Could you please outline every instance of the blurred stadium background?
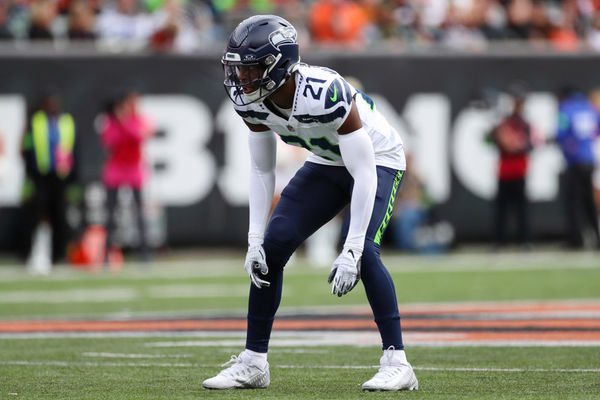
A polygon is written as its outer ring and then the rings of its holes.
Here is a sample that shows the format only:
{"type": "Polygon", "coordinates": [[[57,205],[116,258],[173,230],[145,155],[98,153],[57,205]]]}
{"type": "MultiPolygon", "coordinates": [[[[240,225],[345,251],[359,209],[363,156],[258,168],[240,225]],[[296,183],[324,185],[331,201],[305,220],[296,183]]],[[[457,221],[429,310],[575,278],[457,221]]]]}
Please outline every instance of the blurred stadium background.
{"type": "MultiPolygon", "coordinates": [[[[415,345],[413,360],[423,385],[423,398],[539,398],[594,398],[597,394],[600,299],[600,266],[595,249],[599,244],[592,231],[582,231],[580,250],[566,249],[570,240],[564,208],[565,162],[557,143],[559,92],[566,87],[580,89],[600,110],[600,2],[596,0],[205,0],[0,0],[0,347],[6,348],[0,361],[0,398],[19,392],[34,398],[138,398],[173,398],[171,390],[183,394],[179,398],[198,397],[200,376],[209,376],[225,358],[242,344],[248,281],[241,265],[246,245],[248,162],[244,125],[231,106],[222,87],[223,74],[219,60],[229,31],[244,17],[259,13],[274,13],[288,18],[298,29],[303,61],[333,68],[367,93],[401,134],[409,157],[410,180],[404,182],[383,246],[383,258],[395,278],[409,346],[415,345]],[[69,246],[50,276],[28,275],[23,245],[28,209],[22,206],[27,182],[21,142],[35,103],[51,88],[61,96],[64,110],[73,116],[76,129],[73,173],[65,206],[69,246]],[[99,135],[106,103],[126,87],[140,92],[140,109],[156,129],[143,151],[151,173],[142,193],[153,263],[138,263],[134,250],[139,244],[131,193],[120,193],[116,238],[126,257],[110,273],[100,270],[102,239],[85,241],[106,224],[106,192],[101,179],[105,155],[99,135]],[[497,188],[498,151],[488,142],[490,132],[513,107],[511,87],[524,87],[524,117],[531,126],[534,145],[527,170],[526,192],[530,202],[531,241],[499,250],[494,247],[494,199],[497,188]],[[185,334],[202,338],[184,355],[194,360],[181,363],[168,348],[145,343],[144,334],[186,342],[185,334]],[[488,350],[443,347],[472,345],[480,341],[488,350]],[[142,324],[118,326],[110,323],[144,320],[142,324]],[[465,391],[473,383],[473,372],[484,382],[465,391]],[[165,366],[179,371],[172,382],[165,366]],[[90,356],[119,360],[90,362],[90,356]],[[555,358],[538,346],[552,346],[555,358]],[[108,381],[93,378],[100,369],[108,381]],[[100,338],[112,331],[111,343],[100,338]]],[[[357,342],[377,347],[374,328],[367,321],[364,294],[360,288],[341,301],[327,294],[326,269],[335,256],[339,227],[335,222],[308,243],[292,262],[282,305],[281,349],[296,329],[355,333],[338,343],[345,347],[357,342]],[[347,326],[328,326],[319,320],[351,320],[347,326]]],[[[317,380],[325,389],[313,398],[353,397],[358,388],[327,387],[331,381],[360,381],[359,372],[333,369],[322,377],[286,368],[327,368],[334,363],[372,365],[377,361],[361,350],[354,360],[341,347],[312,349],[315,358],[289,357],[277,346],[274,359],[289,365],[277,373],[294,381],[287,387],[275,382],[273,398],[304,398],[307,389],[298,382],[317,380]]],[[[305,156],[302,149],[279,146],[278,186],[287,180],[305,156]]],[[[594,176],[596,206],[600,206],[600,172],[594,176]]],[[[315,346],[331,346],[332,338],[315,339],[315,346]]]]}
{"type": "MultiPolygon", "coordinates": [[[[418,196],[430,229],[421,230],[421,240],[435,248],[437,233],[443,248],[493,240],[493,200],[496,189],[497,150],[484,139],[512,106],[508,88],[517,83],[526,85],[525,118],[532,126],[535,145],[527,173],[527,193],[531,203],[532,240],[539,244],[566,241],[566,223],[561,200],[561,176],[565,165],[558,146],[552,143],[557,131],[557,91],[569,84],[591,94],[600,86],[597,70],[600,29],[599,3],[592,1],[447,1],[181,1],[40,1],[3,0],[0,21],[3,34],[0,69],[0,139],[2,143],[0,189],[0,250],[9,254],[18,247],[25,170],[21,152],[21,139],[31,108],[48,87],[59,88],[64,110],[74,117],[76,128],[74,183],[66,206],[71,240],[80,237],[86,226],[105,223],[105,196],[100,179],[104,157],[99,134],[104,105],[119,89],[134,88],[142,94],[141,108],[155,127],[155,136],[147,142],[145,154],[152,171],[144,193],[151,245],[159,249],[195,246],[241,246],[245,243],[247,192],[245,129],[224,96],[219,59],[228,31],[245,16],[259,12],[280,13],[294,22],[301,33],[302,55],[305,62],[329,66],[362,87],[403,136],[419,194],[406,190],[407,197],[418,196]],[[89,34],[83,38],[71,34],[74,15],[84,9],[88,12],[89,34]],[[47,37],[35,37],[38,12],[46,16],[47,37]],[[172,24],[172,38],[156,48],[156,36],[172,24]]],[[[119,220],[119,239],[125,248],[137,243],[132,216],[125,208],[119,220]]],[[[280,162],[282,182],[303,156],[283,149],[280,162]]],[[[402,247],[399,229],[389,228],[387,239],[392,247],[402,247]]],[[[131,196],[121,195],[121,204],[131,203],[131,196]]]]}

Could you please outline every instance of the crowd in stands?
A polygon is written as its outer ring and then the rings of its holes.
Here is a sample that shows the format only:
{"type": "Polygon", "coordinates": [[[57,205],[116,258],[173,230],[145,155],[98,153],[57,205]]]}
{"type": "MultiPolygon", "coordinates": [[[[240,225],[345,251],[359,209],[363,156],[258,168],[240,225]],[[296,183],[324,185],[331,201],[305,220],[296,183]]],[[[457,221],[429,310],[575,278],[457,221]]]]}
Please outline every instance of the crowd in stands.
{"type": "Polygon", "coordinates": [[[383,44],[400,49],[409,49],[440,45],[447,48],[474,51],[486,49],[493,41],[507,43],[514,40],[540,47],[551,47],[560,51],[591,50],[600,51],[600,0],[286,0],[0,0],[0,40],[35,40],[92,41],[116,49],[191,52],[213,47],[222,47],[227,32],[241,20],[251,14],[272,13],[285,17],[297,27],[304,43],[350,47],[359,49],[383,44]]]}

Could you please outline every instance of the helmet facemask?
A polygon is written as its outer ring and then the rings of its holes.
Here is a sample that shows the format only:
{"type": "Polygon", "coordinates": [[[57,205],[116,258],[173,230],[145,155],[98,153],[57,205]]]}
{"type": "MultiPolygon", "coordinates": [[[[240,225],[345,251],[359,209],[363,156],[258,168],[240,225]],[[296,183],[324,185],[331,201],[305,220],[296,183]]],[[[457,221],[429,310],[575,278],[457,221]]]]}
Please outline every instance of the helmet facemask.
{"type": "Polygon", "coordinates": [[[281,87],[290,77],[294,68],[300,61],[298,50],[297,33],[294,27],[287,21],[280,17],[272,15],[257,15],[246,19],[237,26],[230,36],[226,51],[222,58],[225,75],[224,85],[229,97],[236,105],[241,106],[261,101],[281,87]]]}
{"type": "Polygon", "coordinates": [[[239,61],[239,55],[235,53],[226,53],[222,60],[225,76],[224,85],[231,100],[237,105],[246,105],[255,102],[260,102],[280,87],[286,80],[282,80],[278,86],[269,76],[271,71],[277,64],[278,59],[282,57],[280,53],[277,57],[269,55],[261,60],[249,62],[243,62],[239,61]]]}

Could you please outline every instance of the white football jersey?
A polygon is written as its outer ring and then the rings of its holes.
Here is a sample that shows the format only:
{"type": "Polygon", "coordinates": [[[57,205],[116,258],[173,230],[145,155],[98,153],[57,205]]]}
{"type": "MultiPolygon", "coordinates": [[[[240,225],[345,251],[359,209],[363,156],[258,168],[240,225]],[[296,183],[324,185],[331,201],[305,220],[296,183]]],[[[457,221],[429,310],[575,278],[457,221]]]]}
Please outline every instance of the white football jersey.
{"type": "Polygon", "coordinates": [[[376,165],[384,166],[399,170],[406,170],[406,164],[402,141],[398,133],[377,110],[371,98],[354,88],[335,71],[322,67],[300,64],[295,68],[296,89],[293,107],[289,116],[267,101],[251,103],[244,106],[233,105],[236,111],[245,121],[254,124],[263,124],[278,134],[283,141],[291,145],[303,147],[310,151],[308,161],[329,165],[344,166],[340,153],[338,135],[337,131],[346,119],[351,109],[352,98],[354,98],[364,128],[371,139],[374,148],[376,165]]]}

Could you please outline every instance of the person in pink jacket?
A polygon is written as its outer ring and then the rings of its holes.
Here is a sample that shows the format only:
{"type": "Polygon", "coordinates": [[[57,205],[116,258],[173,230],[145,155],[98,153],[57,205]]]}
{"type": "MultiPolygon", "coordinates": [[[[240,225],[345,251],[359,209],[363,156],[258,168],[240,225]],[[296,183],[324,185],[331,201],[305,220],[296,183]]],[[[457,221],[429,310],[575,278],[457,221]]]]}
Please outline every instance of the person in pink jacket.
{"type": "Polygon", "coordinates": [[[150,258],[145,222],[143,215],[142,189],[148,175],[147,167],[143,155],[142,148],[145,140],[152,136],[153,130],[147,118],[138,111],[139,94],[134,91],[128,91],[111,102],[101,129],[101,142],[107,153],[102,175],[103,182],[107,190],[107,208],[108,214],[106,226],[106,261],[108,261],[109,250],[114,244],[115,213],[119,188],[128,187],[132,189],[136,210],[137,222],[140,238],[140,251],[142,259],[146,261],[150,258]]]}

